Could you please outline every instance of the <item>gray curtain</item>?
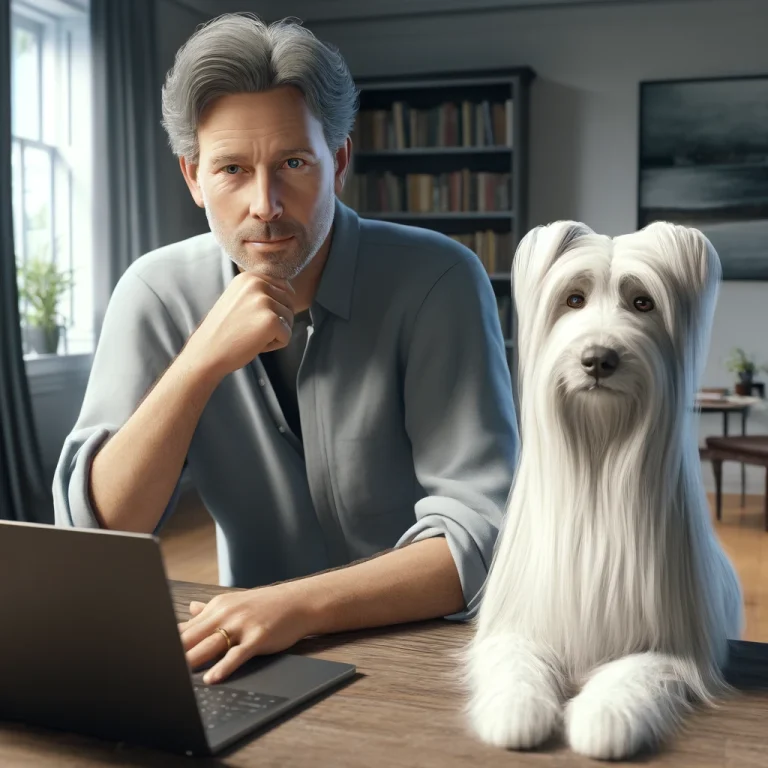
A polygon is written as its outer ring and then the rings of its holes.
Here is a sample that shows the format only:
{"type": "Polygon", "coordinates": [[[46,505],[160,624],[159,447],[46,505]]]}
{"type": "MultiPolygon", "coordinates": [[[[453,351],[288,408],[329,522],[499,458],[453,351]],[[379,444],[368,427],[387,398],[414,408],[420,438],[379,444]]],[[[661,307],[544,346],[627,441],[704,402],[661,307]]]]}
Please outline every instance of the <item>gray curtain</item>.
{"type": "Polygon", "coordinates": [[[35,428],[22,351],[13,235],[11,155],[11,71],[10,0],[0,0],[0,518],[21,521],[44,521],[49,515],[51,490],[45,482],[35,428]]]}
{"type": "Polygon", "coordinates": [[[94,147],[94,234],[95,328],[99,333],[109,298],[118,280],[130,263],[144,253],[160,246],[158,219],[157,170],[158,142],[162,141],[160,98],[160,80],[156,66],[155,23],[155,0],[90,0],[93,73],[94,147]]]}

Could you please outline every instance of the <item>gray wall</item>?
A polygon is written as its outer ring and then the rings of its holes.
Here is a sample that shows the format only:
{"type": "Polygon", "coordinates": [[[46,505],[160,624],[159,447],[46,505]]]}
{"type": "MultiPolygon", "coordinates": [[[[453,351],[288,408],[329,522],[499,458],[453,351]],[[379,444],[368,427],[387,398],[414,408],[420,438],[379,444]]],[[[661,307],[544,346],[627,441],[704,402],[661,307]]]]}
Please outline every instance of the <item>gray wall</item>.
{"type": "Polygon", "coordinates": [[[87,382],[90,365],[90,356],[81,355],[57,359],[44,358],[27,362],[30,392],[44,469],[47,480],[51,481],[65,438],[72,428],[80,409],[87,382]]]}
{"type": "MultiPolygon", "coordinates": [[[[521,10],[340,23],[314,23],[313,30],[322,38],[339,45],[356,76],[529,65],[537,72],[531,98],[530,226],[565,217],[583,221],[597,230],[612,235],[636,229],[639,81],[651,79],[768,73],[768,46],[764,37],[768,24],[768,4],[755,0],[719,0],[707,2],[672,2],[603,7],[521,10]]],[[[744,346],[768,364],[768,283],[724,282],[721,291],[703,386],[733,386],[733,377],[722,366],[732,346],[744,346]]],[[[747,428],[754,433],[768,433],[768,412],[754,411],[747,428]]],[[[702,416],[701,435],[722,433],[721,416],[702,416]]],[[[764,470],[748,469],[748,492],[763,493],[764,470]]],[[[726,491],[738,490],[740,474],[738,465],[725,465],[726,491]]],[[[711,472],[705,471],[705,480],[711,489],[711,472]]],[[[738,419],[733,417],[732,430],[738,429],[738,419]]]]}
{"type": "MultiPolygon", "coordinates": [[[[175,242],[209,230],[204,211],[195,205],[181,173],[178,160],[171,151],[166,134],[162,129],[158,174],[158,198],[161,202],[162,208],[160,219],[160,236],[162,245],[175,242]]],[[[197,26],[208,18],[179,4],[174,0],[157,0],[157,63],[159,71],[158,102],[160,98],[160,88],[167,72],[173,65],[176,52],[194,32],[197,26]]]]}

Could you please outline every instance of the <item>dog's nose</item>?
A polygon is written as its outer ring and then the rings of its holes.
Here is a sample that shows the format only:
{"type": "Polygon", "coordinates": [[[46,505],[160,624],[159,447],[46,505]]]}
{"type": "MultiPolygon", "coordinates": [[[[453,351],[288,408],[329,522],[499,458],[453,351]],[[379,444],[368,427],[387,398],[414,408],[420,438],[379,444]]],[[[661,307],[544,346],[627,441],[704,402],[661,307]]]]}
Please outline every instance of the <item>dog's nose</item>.
{"type": "Polygon", "coordinates": [[[613,374],[619,365],[619,355],[615,350],[601,346],[592,346],[585,350],[581,359],[582,366],[586,373],[597,378],[606,378],[613,374]]]}

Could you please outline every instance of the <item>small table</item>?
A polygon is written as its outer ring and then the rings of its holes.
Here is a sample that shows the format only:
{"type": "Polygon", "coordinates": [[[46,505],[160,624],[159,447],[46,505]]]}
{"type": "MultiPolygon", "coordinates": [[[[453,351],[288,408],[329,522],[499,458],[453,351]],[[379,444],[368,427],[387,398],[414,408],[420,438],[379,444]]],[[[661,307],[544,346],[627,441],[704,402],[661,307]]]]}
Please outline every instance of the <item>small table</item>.
{"type": "Polygon", "coordinates": [[[731,460],[741,462],[743,467],[747,464],[765,467],[766,471],[766,494],[764,500],[765,530],[768,531],[768,436],[764,435],[738,437],[706,437],[707,457],[712,462],[716,486],[716,519],[721,520],[722,502],[722,462],[731,460]]]}
{"type": "MultiPolygon", "coordinates": [[[[694,407],[702,413],[722,413],[723,419],[723,436],[727,437],[729,433],[729,415],[733,413],[741,414],[741,435],[746,437],[746,429],[747,419],[751,408],[755,403],[760,402],[760,398],[732,396],[720,398],[698,398],[694,407]]],[[[745,507],[746,467],[742,462],[741,467],[741,507],[745,507]]]]}

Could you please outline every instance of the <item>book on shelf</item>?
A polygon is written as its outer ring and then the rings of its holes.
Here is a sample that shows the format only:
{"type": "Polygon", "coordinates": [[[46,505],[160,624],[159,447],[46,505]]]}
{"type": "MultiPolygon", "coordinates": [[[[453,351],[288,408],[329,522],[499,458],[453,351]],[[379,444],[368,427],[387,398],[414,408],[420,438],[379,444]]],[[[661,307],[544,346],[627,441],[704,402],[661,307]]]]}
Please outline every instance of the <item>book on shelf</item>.
{"type": "Polygon", "coordinates": [[[360,109],[352,141],[360,151],[379,151],[433,148],[513,147],[514,133],[513,129],[514,103],[511,98],[501,102],[491,102],[487,99],[477,103],[466,100],[458,102],[449,101],[433,108],[416,108],[401,100],[393,101],[389,109],[360,109]]]}
{"type": "Polygon", "coordinates": [[[512,236],[510,232],[498,232],[491,230],[479,230],[472,233],[448,235],[453,239],[474,251],[489,274],[509,273],[511,269],[512,255],[512,236]]]}
{"type": "Polygon", "coordinates": [[[438,174],[417,173],[398,175],[388,171],[353,174],[348,178],[344,188],[343,199],[350,207],[362,212],[386,213],[393,212],[424,213],[505,212],[511,209],[511,173],[477,172],[463,169],[457,171],[438,174]]]}

